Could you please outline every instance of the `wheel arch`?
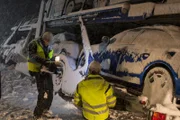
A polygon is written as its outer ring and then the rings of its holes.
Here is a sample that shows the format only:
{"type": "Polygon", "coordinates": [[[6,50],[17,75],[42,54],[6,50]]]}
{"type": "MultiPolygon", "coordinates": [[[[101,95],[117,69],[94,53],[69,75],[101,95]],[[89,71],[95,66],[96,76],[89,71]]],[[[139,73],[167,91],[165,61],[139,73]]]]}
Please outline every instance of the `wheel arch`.
{"type": "Polygon", "coordinates": [[[140,78],[141,80],[141,85],[143,88],[144,84],[144,80],[148,72],[152,69],[156,67],[161,67],[167,70],[170,74],[172,79],[173,87],[174,91],[173,89],[174,93],[176,89],[176,85],[175,82],[177,78],[178,80],[177,73],[176,74],[173,68],[172,68],[170,64],[164,61],[159,60],[157,61],[152,62],[145,67],[143,72],[142,73],[140,78]]]}

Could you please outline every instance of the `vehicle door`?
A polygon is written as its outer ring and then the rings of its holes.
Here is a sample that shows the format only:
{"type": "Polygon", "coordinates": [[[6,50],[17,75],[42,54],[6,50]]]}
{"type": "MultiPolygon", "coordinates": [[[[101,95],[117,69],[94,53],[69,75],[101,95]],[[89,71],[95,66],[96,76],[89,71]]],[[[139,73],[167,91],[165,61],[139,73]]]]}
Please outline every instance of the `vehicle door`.
{"type": "Polygon", "coordinates": [[[140,33],[141,32],[131,31],[126,31],[118,34],[112,38],[107,47],[107,51],[102,55],[103,57],[103,61],[107,61],[107,62],[103,64],[109,64],[109,68],[102,68],[106,70],[103,71],[114,76],[122,78],[121,77],[127,76],[129,75],[127,70],[126,66],[123,66],[124,61],[125,62],[128,62],[133,63],[135,60],[135,56],[137,55],[135,51],[136,51],[133,42],[138,36],[140,33]]]}

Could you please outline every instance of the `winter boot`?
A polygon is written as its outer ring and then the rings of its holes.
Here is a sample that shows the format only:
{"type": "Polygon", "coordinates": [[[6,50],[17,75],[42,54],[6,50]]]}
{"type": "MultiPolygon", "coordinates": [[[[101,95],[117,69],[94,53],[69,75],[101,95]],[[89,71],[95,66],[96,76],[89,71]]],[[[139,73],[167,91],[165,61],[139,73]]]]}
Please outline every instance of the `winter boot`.
{"type": "Polygon", "coordinates": [[[45,120],[41,117],[39,117],[35,116],[34,115],[33,120],[45,120]]]}
{"type": "Polygon", "coordinates": [[[55,118],[55,117],[51,111],[44,111],[42,115],[43,117],[50,118],[55,118]]]}

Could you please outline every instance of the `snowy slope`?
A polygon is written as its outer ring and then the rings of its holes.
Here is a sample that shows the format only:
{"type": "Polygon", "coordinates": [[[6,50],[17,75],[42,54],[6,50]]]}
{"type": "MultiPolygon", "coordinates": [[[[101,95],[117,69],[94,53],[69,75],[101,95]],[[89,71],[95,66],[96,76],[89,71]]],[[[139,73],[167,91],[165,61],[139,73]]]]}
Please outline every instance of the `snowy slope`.
{"type": "MultiPolygon", "coordinates": [[[[36,104],[37,98],[37,92],[36,85],[31,85],[31,78],[20,73],[14,70],[5,70],[7,71],[2,71],[2,98],[0,101],[0,120],[31,120],[33,116],[33,111],[36,104]]],[[[55,95],[53,101],[51,108],[51,109],[54,114],[54,115],[58,116],[64,120],[83,120],[82,116],[80,111],[76,109],[76,108],[72,103],[64,101],[64,100],[57,95],[55,95]]],[[[145,120],[145,116],[138,113],[135,113],[124,111],[111,110],[111,120],[145,120]]],[[[0,68],[3,68],[2,64],[1,66],[0,64],[0,68]]]]}
{"type": "MultiPolygon", "coordinates": [[[[2,116],[4,114],[7,120],[10,116],[8,115],[16,113],[12,116],[19,116],[23,107],[24,110],[21,112],[25,112],[28,111],[28,114],[26,115],[31,115],[28,117],[32,117],[32,112],[36,104],[37,98],[37,92],[36,85],[31,85],[31,83],[30,78],[19,73],[15,71],[5,71],[3,72],[2,73],[2,98],[1,102],[0,109],[2,109],[2,107],[7,107],[7,111],[5,108],[5,111],[1,111],[0,115],[0,119],[5,117],[4,116],[2,116]],[[16,109],[18,109],[18,112],[16,112],[16,109]],[[3,102],[4,104],[1,103],[3,102]],[[5,104],[4,102],[5,100],[5,104]]],[[[71,116],[75,117],[78,119],[82,118],[81,117],[81,113],[75,108],[75,106],[70,103],[63,100],[57,95],[54,98],[53,103],[51,108],[53,112],[55,115],[58,114],[63,118],[64,117],[66,118],[68,115],[68,120],[70,115],[71,116]]]]}

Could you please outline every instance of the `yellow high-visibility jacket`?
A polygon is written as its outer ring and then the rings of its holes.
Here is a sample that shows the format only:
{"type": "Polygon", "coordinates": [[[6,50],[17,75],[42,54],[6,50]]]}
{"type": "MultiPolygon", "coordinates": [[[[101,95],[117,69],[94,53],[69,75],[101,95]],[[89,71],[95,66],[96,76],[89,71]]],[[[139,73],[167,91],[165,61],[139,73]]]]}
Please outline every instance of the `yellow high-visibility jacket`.
{"type": "Polygon", "coordinates": [[[83,114],[86,119],[91,120],[104,120],[108,118],[109,114],[109,108],[114,107],[116,103],[116,98],[113,94],[113,90],[112,86],[99,75],[88,75],[88,77],[84,80],[79,83],[76,90],[74,98],[74,104],[77,106],[82,107],[83,114]]]}
{"type": "MultiPolygon", "coordinates": [[[[52,58],[53,56],[54,51],[52,50],[50,50],[48,54],[48,58],[45,57],[45,55],[42,45],[41,46],[38,42],[38,39],[36,40],[31,41],[35,43],[34,44],[38,45],[37,46],[37,50],[36,55],[41,58],[46,59],[47,59],[47,60],[52,58]]],[[[28,70],[34,72],[40,72],[40,71],[42,64],[35,61],[30,58],[28,58],[28,70]]]]}

